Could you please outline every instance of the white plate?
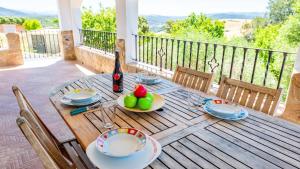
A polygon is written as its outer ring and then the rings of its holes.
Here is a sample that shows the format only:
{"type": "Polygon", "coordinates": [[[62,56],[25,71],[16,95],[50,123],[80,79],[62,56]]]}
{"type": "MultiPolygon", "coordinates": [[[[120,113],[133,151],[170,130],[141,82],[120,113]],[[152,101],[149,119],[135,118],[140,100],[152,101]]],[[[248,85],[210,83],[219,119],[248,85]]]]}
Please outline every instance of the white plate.
{"type": "Polygon", "coordinates": [[[85,102],[74,102],[71,100],[64,97],[60,100],[61,102],[62,103],[66,105],[73,106],[84,106],[92,104],[100,100],[102,97],[100,94],[98,94],[96,95],[87,101],[85,102]]]}
{"type": "Polygon", "coordinates": [[[221,103],[222,104],[216,104],[212,102],[214,101],[209,101],[211,102],[206,103],[207,108],[209,108],[209,109],[218,113],[221,115],[227,116],[225,115],[227,115],[231,116],[236,114],[240,112],[241,110],[241,108],[237,106],[229,104],[225,104],[221,103]]]}
{"type": "Polygon", "coordinates": [[[135,154],[142,150],[145,147],[147,138],[145,134],[141,131],[133,128],[118,128],[120,129],[115,129],[107,131],[102,134],[97,138],[96,147],[99,151],[109,156],[116,157],[124,157],[135,154]]]}
{"type": "Polygon", "coordinates": [[[93,89],[75,89],[71,91],[66,93],[64,96],[64,98],[71,100],[73,101],[71,102],[86,102],[96,95],[98,93],[93,89]]]}
{"type": "Polygon", "coordinates": [[[154,79],[144,79],[136,78],[136,82],[139,83],[141,83],[147,85],[152,85],[159,84],[162,80],[160,78],[154,79]]]}
{"type": "Polygon", "coordinates": [[[215,113],[207,108],[206,104],[204,107],[203,105],[203,109],[209,114],[215,117],[226,120],[232,121],[236,121],[244,119],[247,117],[248,117],[248,111],[244,109],[241,109],[241,110],[238,115],[231,117],[227,117],[221,116],[216,113],[215,113]]]}
{"type": "Polygon", "coordinates": [[[113,157],[108,156],[100,152],[96,149],[96,141],[93,142],[87,147],[86,152],[88,157],[95,166],[102,169],[142,169],[146,167],[150,164],[160,155],[161,151],[161,145],[155,140],[149,136],[147,136],[147,143],[144,149],[141,151],[131,156],[119,158],[113,157]]]}

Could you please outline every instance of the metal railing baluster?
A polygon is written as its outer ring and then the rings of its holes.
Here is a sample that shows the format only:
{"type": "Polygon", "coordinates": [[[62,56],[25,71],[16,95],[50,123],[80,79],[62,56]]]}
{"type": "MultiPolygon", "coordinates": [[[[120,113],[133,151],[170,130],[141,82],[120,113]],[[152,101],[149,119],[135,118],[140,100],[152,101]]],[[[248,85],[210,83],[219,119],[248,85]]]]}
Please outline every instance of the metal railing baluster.
{"type": "Polygon", "coordinates": [[[148,59],[149,55],[148,56],[149,52],[149,37],[146,37],[146,49],[147,47],[146,52],[146,63],[150,62],[149,61],[149,57],[148,59]]]}
{"type": "Polygon", "coordinates": [[[204,62],[204,66],[203,70],[205,73],[206,69],[207,58],[208,50],[208,45],[210,44],[206,43],[205,44],[205,51],[204,62]]]}
{"type": "Polygon", "coordinates": [[[185,64],[185,60],[186,46],[186,41],[184,41],[183,44],[183,52],[182,65],[184,68],[185,64]]]}
{"type": "Polygon", "coordinates": [[[156,37],[156,55],[155,66],[157,66],[157,61],[158,51],[157,47],[158,49],[158,37],[156,37]]]}
{"type": "Polygon", "coordinates": [[[236,49],[238,47],[233,46],[232,57],[231,63],[230,70],[229,78],[233,77],[232,76],[233,67],[235,55],[236,49]]]}
{"type": "Polygon", "coordinates": [[[177,58],[176,63],[178,66],[179,62],[179,54],[180,44],[180,40],[177,40],[177,58]]]}
{"type": "Polygon", "coordinates": [[[223,75],[224,61],[226,51],[226,47],[228,46],[224,45],[223,44],[222,56],[221,63],[221,67],[219,81],[218,83],[222,82],[221,81],[222,75],[223,75]]]}
{"type": "Polygon", "coordinates": [[[255,57],[253,65],[252,73],[251,78],[251,82],[252,84],[254,79],[256,67],[257,61],[258,56],[260,51],[261,50],[257,49],[255,51],[255,57]]]}
{"type": "Polygon", "coordinates": [[[280,84],[282,79],[283,71],[284,69],[287,56],[287,54],[285,51],[283,54],[283,59],[280,71],[280,73],[277,85],[277,90],[280,86],[280,84]]]}
{"type": "Polygon", "coordinates": [[[199,59],[200,47],[201,43],[199,42],[197,42],[197,50],[196,61],[196,65],[195,70],[198,70],[199,59]]]}
{"type": "Polygon", "coordinates": [[[166,45],[165,43],[166,48],[165,57],[165,69],[167,69],[168,55],[168,40],[170,39],[166,39],[166,43],[165,41],[166,45]]]}
{"type": "Polygon", "coordinates": [[[190,53],[189,64],[189,68],[191,68],[192,56],[192,50],[193,42],[191,40],[190,45],[190,53]]]}
{"type": "Polygon", "coordinates": [[[243,58],[241,70],[240,76],[240,80],[244,79],[243,78],[243,74],[244,70],[245,62],[247,51],[249,49],[245,48],[243,50],[243,58]]]}
{"type": "Polygon", "coordinates": [[[272,56],[273,52],[271,51],[269,51],[268,54],[268,58],[266,66],[265,76],[264,77],[263,84],[265,87],[266,83],[266,82],[268,74],[269,69],[272,56]]]}
{"type": "Polygon", "coordinates": [[[173,51],[174,43],[174,39],[171,39],[171,56],[170,60],[171,58],[170,65],[170,69],[172,72],[173,68],[173,51]]]}

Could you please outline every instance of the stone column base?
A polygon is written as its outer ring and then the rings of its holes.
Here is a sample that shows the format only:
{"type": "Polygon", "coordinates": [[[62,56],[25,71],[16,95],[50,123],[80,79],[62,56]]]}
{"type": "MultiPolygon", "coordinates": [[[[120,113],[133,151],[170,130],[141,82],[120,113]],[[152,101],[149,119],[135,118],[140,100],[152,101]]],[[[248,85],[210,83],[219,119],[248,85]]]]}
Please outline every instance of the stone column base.
{"type": "Polygon", "coordinates": [[[61,53],[65,60],[74,60],[76,59],[74,47],[74,43],[73,34],[72,30],[69,30],[65,31],[61,31],[59,35],[60,47],[61,53]]]}
{"type": "Polygon", "coordinates": [[[285,110],[282,116],[282,118],[295,122],[300,124],[300,73],[296,73],[292,75],[292,78],[290,84],[288,96],[287,98],[285,110]]]}
{"type": "Polygon", "coordinates": [[[7,40],[8,48],[0,49],[0,66],[13,66],[20,65],[24,64],[24,61],[21,49],[19,33],[7,33],[6,36],[7,40]]]}

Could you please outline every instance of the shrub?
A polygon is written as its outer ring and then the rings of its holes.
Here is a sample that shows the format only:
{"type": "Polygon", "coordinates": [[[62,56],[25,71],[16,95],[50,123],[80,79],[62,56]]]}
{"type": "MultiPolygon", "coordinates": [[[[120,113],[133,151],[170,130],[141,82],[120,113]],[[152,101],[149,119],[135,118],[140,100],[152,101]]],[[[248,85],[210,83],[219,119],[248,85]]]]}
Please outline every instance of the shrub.
{"type": "Polygon", "coordinates": [[[41,29],[42,27],[42,26],[39,20],[35,19],[27,19],[23,24],[23,28],[24,26],[25,30],[34,30],[41,29]]]}

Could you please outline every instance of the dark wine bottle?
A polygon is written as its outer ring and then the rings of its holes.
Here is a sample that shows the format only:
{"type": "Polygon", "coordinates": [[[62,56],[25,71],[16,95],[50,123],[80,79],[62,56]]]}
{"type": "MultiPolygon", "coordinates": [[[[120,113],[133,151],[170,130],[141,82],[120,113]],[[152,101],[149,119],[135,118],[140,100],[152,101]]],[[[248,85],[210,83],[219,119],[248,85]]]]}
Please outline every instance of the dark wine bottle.
{"type": "Polygon", "coordinates": [[[119,55],[119,51],[117,49],[115,52],[115,65],[114,70],[112,75],[113,87],[113,91],[117,93],[121,93],[123,90],[123,73],[121,69],[121,67],[119,55]]]}

